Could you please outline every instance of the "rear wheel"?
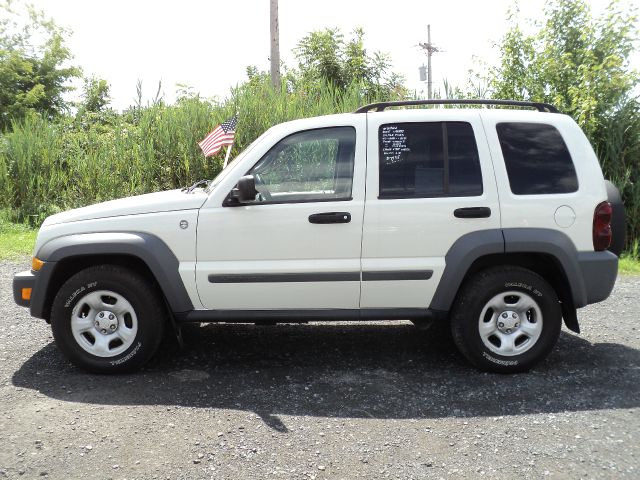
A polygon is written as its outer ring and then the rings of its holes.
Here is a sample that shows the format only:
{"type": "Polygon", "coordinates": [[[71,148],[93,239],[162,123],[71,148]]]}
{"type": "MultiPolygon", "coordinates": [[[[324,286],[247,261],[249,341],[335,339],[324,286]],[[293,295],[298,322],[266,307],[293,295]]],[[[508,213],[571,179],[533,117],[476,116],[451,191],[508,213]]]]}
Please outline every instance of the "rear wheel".
{"type": "Polygon", "coordinates": [[[451,314],[451,324],[454,340],[459,349],[472,364],[483,370],[505,373],[526,371],[545,358],[555,345],[561,329],[562,314],[556,293],[544,279],[532,271],[520,267],[505,266],[488,269],[472,277],[462,288],[451,314]]]}
{"type": "Polygon", "coordinates": [[[148,280],[134,271],[116,265],[100,265],[83,270],[69,278],[59,290],[52,305],[51,322],[54,338],[59,348],[74,364],[88,371],[100,373],[114,373],[132,371],[147,362],[156,350],[162,337],[166,316],[161,296],[148,280]]]}

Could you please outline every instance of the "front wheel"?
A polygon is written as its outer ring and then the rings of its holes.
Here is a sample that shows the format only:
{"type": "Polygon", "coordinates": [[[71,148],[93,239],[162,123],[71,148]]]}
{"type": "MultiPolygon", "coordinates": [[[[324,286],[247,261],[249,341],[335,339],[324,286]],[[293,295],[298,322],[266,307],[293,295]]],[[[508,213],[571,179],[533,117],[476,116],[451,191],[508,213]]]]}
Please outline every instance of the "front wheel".
{"type": "Polygon", "coordinates": [[[148,280],[131,270],[116,265],[100,265],[82,270],[67,280],[59,290],[52,305],[51,320],[53,336],[60,350],[76,365],[90,372],[103,373],[117,373],[135,370],[148,361],[156,350],[162,337],[166,316],[161,297],[148,280]]]}
{"type": "Polygon", "coordinates": [[[562,317],[560,305],[555,291],[542,277],[527,269],[513,266],[502,266],[488,269],[477,274],[464,284],[451,314],[451,324],[454,340],[460,351],[475,366],[483,370],[502,373],[514,373],[528,370],[547,356],[555,345],[560,333],[562,317]]]}

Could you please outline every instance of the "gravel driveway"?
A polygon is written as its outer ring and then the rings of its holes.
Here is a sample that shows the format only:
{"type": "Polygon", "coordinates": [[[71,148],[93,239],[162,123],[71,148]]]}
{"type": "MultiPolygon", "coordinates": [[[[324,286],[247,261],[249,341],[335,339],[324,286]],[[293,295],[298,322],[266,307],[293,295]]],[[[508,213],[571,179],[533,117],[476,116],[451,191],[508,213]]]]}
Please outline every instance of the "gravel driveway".
{"type": "Polygon", "coordinates": [[[579,311],[583,333],[578,336],[564,330],[557,346],[546,362],[528,374],[505,376],[481,373],[468,366],[456,351],[445,330],[420,332],[407,322],[259,326],[193,325],[185,330],[186,349],[181,351],[169,341],[160,355],[140,373],[123,376],[88,375],[69,365],[54,346],[49,326],[13,303],[11,289],[12,273],[28,268],[26,261],[0,264],[0,478],[198,479],[445,478],[640,478],[640,315],[640,277],[620,277],[610,300],[579,311]]]}

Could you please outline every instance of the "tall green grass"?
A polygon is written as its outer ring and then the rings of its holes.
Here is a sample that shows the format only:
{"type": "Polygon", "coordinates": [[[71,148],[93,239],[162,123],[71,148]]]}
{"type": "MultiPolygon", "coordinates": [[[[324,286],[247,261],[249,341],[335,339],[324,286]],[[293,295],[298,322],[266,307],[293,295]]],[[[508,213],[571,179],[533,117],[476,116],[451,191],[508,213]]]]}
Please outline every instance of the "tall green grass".
{"type": "MultiPolygon", "coordinates": [[[[33,116],[14,124],[11,131],[0,136],[0,209],[8,211],[11,220],[37,226],[48,214],[105,200],[188,185],[199,179],[212,178],[220,171],[224,157],[224,150],[214,157],[204,158],[197,144],[213,127],[237,113],[239,118],[232,156],[238,153],[267,129],[281,122],[311,116],[354,111],[357,107],[377,99],[363,97],[362,85],[354,84],[341,91],[324,84],[310,89],[301,88],[290,89],[284,81],[281,90],[273,90],[267,76],[257,76],[232,91],[229,97],[219,102],[208,101],[197,97],[183,98],[171,106],[158,102],[146,107],[137,106],[121,114],[110,112],[65,117],[52,121],[33,116]]],[[[622,191],[627,213],[628,229],[628,245],[640,237],[640,115],[637,102],[632,101],[612,114],[591,140],[601,161],[605,176],[614,181],[622,191]]]]}
{"type": "Polygon", "coordinates": [[[640,105],[637,99],[630,99],[615,112],[608,116],[590,139],[600,160],[605,177],[611,180],[621,191],[625,205],[628,226],[627,231],[627,246],[631,249],[636,241],[640,240],[640,105]]]}
{"type": "Polygon", "coordinates": [[[34,116],[13,124],[12,130],[0,138],[0,208],[10,211],[11,220],[36,225],[52,213],[105,200],[153,191],[181,187],[203,178],[213,178],[221,169],[225,151],[205,160],[197,144],[216,125],[238,113],[239,119],[232,155],[236,154],[271,126],[292,119],[354,110],[365,101],[357,84],[344,91],[338,91],[327,84],[312,91],[287,92],[286,86],[277,92],[261,77],[233,90],[228,99],[216,104],[196,97],[184,98],[172,106],[159,103],[143,108],[133,108],[122,114],[111,112],[95,115],[62,118],[54,122],[34,116]]]}

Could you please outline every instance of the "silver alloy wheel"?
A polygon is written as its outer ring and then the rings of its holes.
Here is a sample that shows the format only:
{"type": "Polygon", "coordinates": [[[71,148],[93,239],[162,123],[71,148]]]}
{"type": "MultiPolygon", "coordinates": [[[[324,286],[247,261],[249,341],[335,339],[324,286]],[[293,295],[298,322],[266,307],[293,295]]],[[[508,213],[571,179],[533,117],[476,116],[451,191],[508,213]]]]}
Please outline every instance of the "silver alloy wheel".
{"type": "Polygon", "coordinates": [[[82,297],[75,306],[71,314],[71,331],[78,345],[87,352],[98,357],[114,357],[126,351],[134,342],[138,329],[138,323],[136,314],[131,304],[120,294],[107,290],[98,290],[90,293],[82,297]]]}
{"type": "Polygon", "coordinates": [[[479,333],[483,343],[493,353],[504,356],[515,356],[526,352],[534,346],[542,333],[543,323],[543,316],[539,305],[530,295],[519,291],[506,291],[492,297],[485,305],[480,315],[478,323],[479,333]]]}

